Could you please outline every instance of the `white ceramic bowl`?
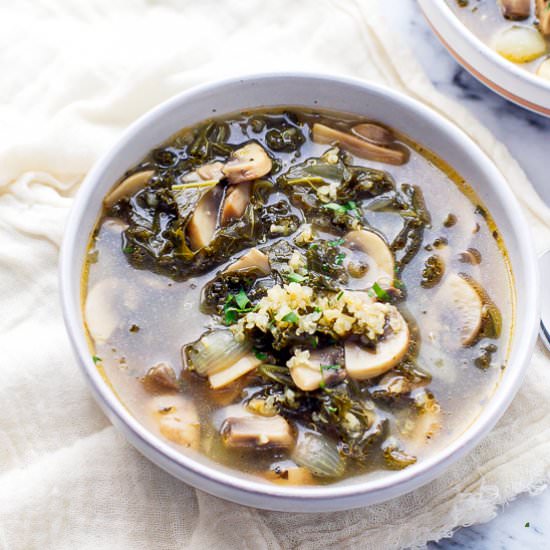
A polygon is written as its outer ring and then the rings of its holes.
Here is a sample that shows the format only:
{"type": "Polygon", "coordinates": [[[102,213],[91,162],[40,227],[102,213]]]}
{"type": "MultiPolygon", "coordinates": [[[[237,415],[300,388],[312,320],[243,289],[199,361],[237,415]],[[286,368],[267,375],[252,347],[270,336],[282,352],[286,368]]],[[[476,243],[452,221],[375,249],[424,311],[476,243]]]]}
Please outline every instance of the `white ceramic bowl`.
{"type": "Polygon", "coordinates": [[[458,62],[474,76],[498,94],[521,106],[545,116],[550,116],[550,82],[543,79],[523,69],[502,57],[482,41],[461,22],[444,0],[418,0],[420,7],[433,30],[443,44],[458,62]]]}
{"type": "Polygon", "coordinates": [[[61,291],[66,326],[74,349],[92,392],[107,416],[135,447],[151,460],[178,478],[200,489],[229,500],[266,509],[292,511],[332,511],[352,508],[386,500],[412,490],[440,475],[450,464],[470,451],[493,426],[506,409],[520,385],[531,354],[538,328],[537,264],[527,226],[518,204],[495,166],[462,131],[422,104],[388,89],[361,81],[341,77],[305,74],[268,74],[223,81],[198,87],[177,96],[144,115],[126,131],[115,146],[98,162],[85,179],[77,196],[67,226],[61,257],[61,291]],[[94,366],[83,328],[80,281],[88,240],[101,209],[103,197],[112,184],[151,150],[181,128],[192,125],[206,118],[261,106],[266,107],[287,105],[301,106],[349,112],[382,121],[406,133],[451,164],[471,183],[496,220],[509,252],[516,283],[517,300],[515,330],[508,366],[498,388],[480,416],[470,428],[438,454],[404,470],[372,480],[356,477],[334,485],[314,487],[288,487],[269,484],[214,463],[202,455],[180,453],[140,424],[117,399],[94,366]]]}

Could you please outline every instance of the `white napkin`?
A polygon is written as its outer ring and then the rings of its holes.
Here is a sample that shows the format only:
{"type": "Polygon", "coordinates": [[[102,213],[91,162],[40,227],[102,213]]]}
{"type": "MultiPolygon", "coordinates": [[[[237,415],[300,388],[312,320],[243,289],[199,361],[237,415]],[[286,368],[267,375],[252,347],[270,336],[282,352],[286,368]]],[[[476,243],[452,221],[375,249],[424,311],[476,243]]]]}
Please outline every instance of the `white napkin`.
{"type": "Polygon", "coordinates": [[[167,475],[136,452],[109,424],[93,401],[71,353],[59,311],[56,265],[63,224],[79,182],[98,156],[110,146],[128,124],[153,105],[194,84],[234,73],[281,69],[305,69],[343,73],[386,83],[421,99],[463,127],[494,160],[521,201],[533,227],[539,251],[550,246],[550,214],[504,146],[461,107],[436,92],[409,53],[377,15],[377,0],[313,0],[268,2],[257,0],[86,0],[21,0],[0,5],[0,380],[0,549],[120,549],[183,548],[316,549],[324,547],[375,549],[416,546],[448,534],[457,526],[486,521],[494,515],[496,506],[548,481],[550,464],[550,400],[549,358],[539,348],[523,387],[505,417],[477,449],[432,484],[392,502],[349,512],[317,515],[270,513],[234,505],[197,491],[167,475]]]}

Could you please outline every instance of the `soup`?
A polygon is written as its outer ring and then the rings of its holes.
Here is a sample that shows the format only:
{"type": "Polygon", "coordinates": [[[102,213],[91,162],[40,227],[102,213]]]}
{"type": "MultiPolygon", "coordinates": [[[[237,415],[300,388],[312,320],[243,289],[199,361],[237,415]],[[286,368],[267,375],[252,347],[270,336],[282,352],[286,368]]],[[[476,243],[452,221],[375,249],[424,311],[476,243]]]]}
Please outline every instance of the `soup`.
{"type": "Polygon", "coordinates": [[[250,112],[213,120],[181,131],[130,169],[105,197],[103,210],[92,235],[83,278],[84,314],[95,363],[130,412],[166,442],[185,453],[201,452],[213,460],[270,482],[284,484],[330,484],[354,475],[379,476],[420,462],[457,437],[474,421],[493,392],[505,367],[513,314],[511,275],[501,239],[487,210],[454,171],[406,137],[378,123],[345,114],[289,109],[250,112]]]}
{"type": "Polygon", "coordinates": [[[550,40],[550,3],[546,0],[447,0],[449,5],[465,25],[477,36],[505,58],[534,73],[544,79],[550,80],[550,59],[548,55],[550,40]]]}

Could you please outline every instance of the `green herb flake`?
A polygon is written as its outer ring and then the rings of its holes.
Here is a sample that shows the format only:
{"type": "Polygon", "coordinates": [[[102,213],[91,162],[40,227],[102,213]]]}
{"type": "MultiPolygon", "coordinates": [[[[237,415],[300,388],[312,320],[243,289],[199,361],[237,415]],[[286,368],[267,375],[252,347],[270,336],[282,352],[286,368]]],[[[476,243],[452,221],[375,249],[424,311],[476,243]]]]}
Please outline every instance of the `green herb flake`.
{"type": "Polygon", "coordinates": [[[264,352],[254,349],[254,354],[257,359],[262,361],[266,361],[268,357],[268,355],[264,352]]]}
{"type": "Polygon", "coordinates": [[[372,286],[372,290],[377,298],[383,301],[388,301],[390,297],[387,291],[382,288],[376,281],[372,286]]]}
{"type": "Polygon", "coordinates": [[[329,246],[335,247],[340,246],[343,244],[344,244],[345,240],[344,238],[338,238],[340,239],[332,240],[328,242],[329,246]]]}
{"type": "Polygon", "coordinates": [[[337,203],[328,203],[322,206],[324,207],[324,208],[341,214],[345,214],[347,210],[346,207],[337,203]]]}
{"type": "Polygon", "coordinates": [[[327,406],[326,409],[330,412],[335,413],[339,412],[338,411],[337,407],[331,406],[327,406]]]}
{"type": "Polygon", "coordinates": [[[299,318],[297,314],[295,312],[291,311],[282,318],[282,322],[292,323],[294,324],[298,322],[299,318]]]}
{"type": "Polygon", "coordinates": [[[343,262],[346,256],[346,254],[344,253],[340,253],[336,255],[335,263],[338,265],[342,265],[343,262]]]}
{"type": "Polygon", "coordinates": [[[307,277],[294,272],[285,275],[286,279],[291,282],[301,283],[307,280],[307,277]]]}
{"type": "Polygon", "coordinates": [[[132,246],[128,245],[128,246],[123,247],[122,251],[126,254],[131,254],[134,252],[135,248],[132,246]]]}
{"type": "Polygon", "coordinates": [[[97,365],[97,364],[102,362],[102,360],[99,356],[93,355],[92,357],[93,363],[97,365]]]}
{"type": "Polygon", "coordinates": [[[333,371],[338,370],[342,367],[338,364],[335,364],[323,365],[324,364],[320,365],[321,371],[333,371]]]}
{"type": "Polygon", "coordinates": [[[340,300],[342,297],[344,293],[344,291],[342,290],[337,294],[336,299],[336,300],[340,300]]]}
{"type": "Polygon", "coordinates": [[[240,309],[244,309],[250,302],[250,301],[244,290],[241,289],[237,295],[235,297],[235,301],[237,305],[240,309]]]}
{"type": "Polygon", "coordinates": [[[530,526],[530,522],[526,522],[524,526],[525,528],[529,528],[530,526]]]}

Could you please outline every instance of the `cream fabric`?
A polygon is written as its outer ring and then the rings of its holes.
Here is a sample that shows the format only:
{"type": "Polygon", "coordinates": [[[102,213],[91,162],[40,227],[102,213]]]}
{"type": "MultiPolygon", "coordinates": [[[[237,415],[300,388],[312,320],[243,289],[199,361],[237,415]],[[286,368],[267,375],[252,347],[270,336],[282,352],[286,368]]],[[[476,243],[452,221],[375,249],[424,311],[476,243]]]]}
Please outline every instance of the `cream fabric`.
{"type": "Polygon", "coordinates": [[[540,201],[522,171],[503,146],[463,108],[435,91],[409,52],[376,15],[377,0],[281,0],[275,3],[264,0],[82,0],[20,0],[0,4],[0,404],[0,549],[39,549],[247,549],[392,548],[415,546],[448,534],[457,526],[486,521],[495,515],[496,506],[546,482],[550,471],[550,403],[549,358],[538,349],[524,386],[505,417],[484,442],[437,481],[396,501],[351,512],[317,515],[269,513],[237,506],[196,491],[153,466],[122,439],[95,405],[70,351],[59,309],[56,267],[64,220],[83,175],[129,123],[155,104],[196,83],[233,73],[277,69],[305,69],[339,72],[389,84],[428,103],[464,128],[496,162],[530,216],[539,251],[550,246],[549,211],[540,201]]]}

